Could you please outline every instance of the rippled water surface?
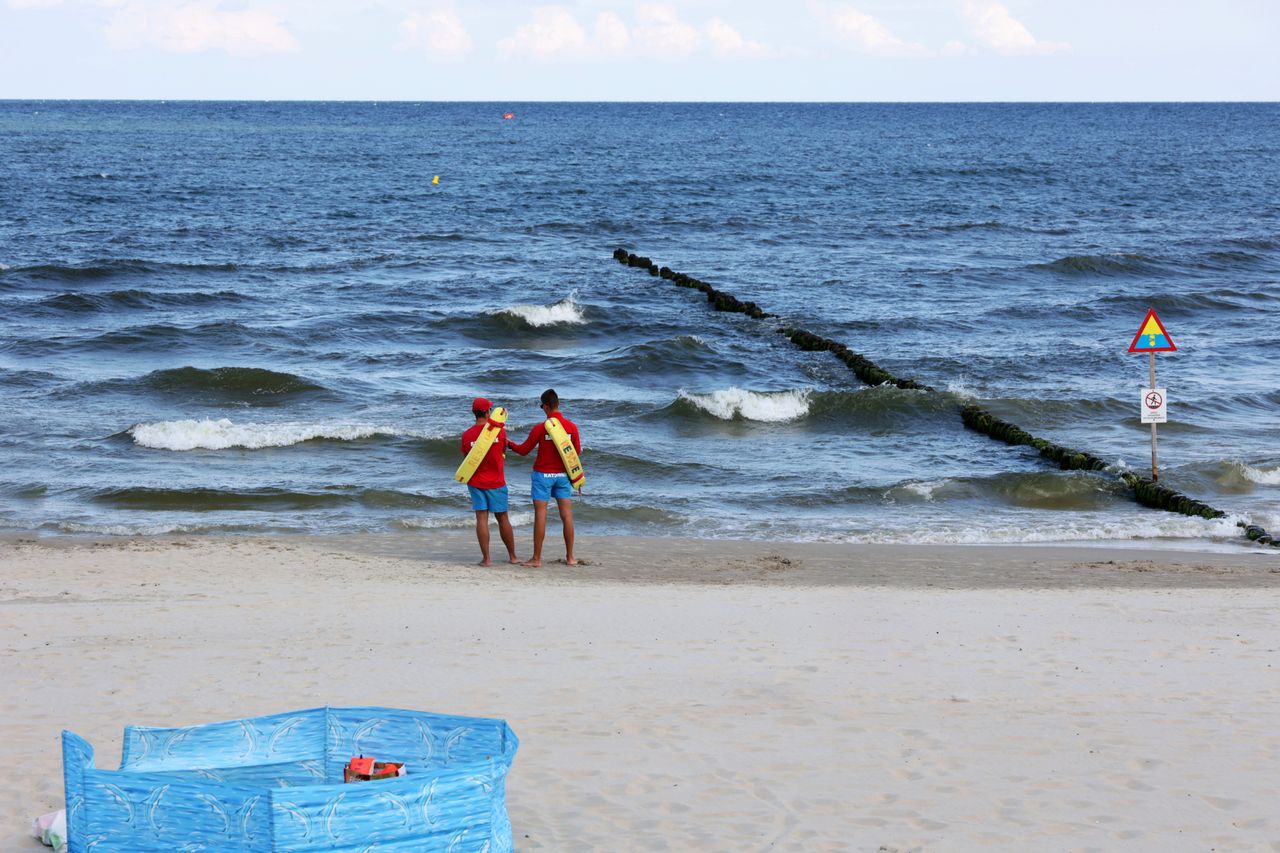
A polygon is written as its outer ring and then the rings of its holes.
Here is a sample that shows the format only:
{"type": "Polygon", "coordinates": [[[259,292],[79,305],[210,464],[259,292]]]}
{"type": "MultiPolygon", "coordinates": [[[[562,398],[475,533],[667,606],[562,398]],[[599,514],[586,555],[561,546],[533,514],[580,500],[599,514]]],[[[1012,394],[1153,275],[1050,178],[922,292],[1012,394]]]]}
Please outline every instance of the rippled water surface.
{"type": "MultiPolygon", "coordinates": [[[[553,385],[583,432],[589,484],[578,510],[583,532],[947,542],[1090,540],[1236,543],[1239,518],[1280,529],[1280,105],[520,105],[458,104],[313,104],[0,102],[0,528],[71,532],[350,530],[470,526],[465,490],[451,480],[471,398],[480,393],[509,408],[519,438],[536,422],[538,392],[553,385]],[[1160,429],[1161,481],[1233,514],[1211,523],[1137,507],[1111,477],[1056,471],[1030,449],[1009,447],[963,429],[954,404],[968,397],[1034,433],[1140,470],[1150,467],[1149,430],[1138,423],[1138,390],[1146,381],[1146,358],[1125,351],[1148,307],[1157,309],[1180,351],[1158,357],[1159,384],[1169,389],[1171,422],[1160,429]],[[946,394],[867,387],[829,354],[800,352],[774,331],[781,321],[819,332],[946,394]],[[711,311],[701,296],[610,260],[620,245],[778,313],[773,322],[711,311]]],[[[528,460],[508,457],[517,523],[528,523],[528,460]]]]}

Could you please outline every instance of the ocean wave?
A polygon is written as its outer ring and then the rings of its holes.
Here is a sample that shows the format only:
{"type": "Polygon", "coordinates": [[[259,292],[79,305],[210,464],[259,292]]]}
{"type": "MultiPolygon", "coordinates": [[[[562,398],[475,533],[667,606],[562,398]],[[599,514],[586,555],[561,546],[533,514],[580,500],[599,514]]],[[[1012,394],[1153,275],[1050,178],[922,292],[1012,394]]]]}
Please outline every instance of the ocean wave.
{"type": "Polygon", "coordinates": [[[38,309],[54,312],[87,313],[120,309],[144,309],[164,307],[185,307],[218,304],[230,304],[250,301],[251,297],[229,290],[215,292],[201,291],[151,291],[136,289],[129,289],[98,293],[65,292],[42,299],[33,304],[38,309]]]}
{"type": "Polygon", "coordinates": [[[1260,303],[1272,303],[1279,297],[1262,289],[1251,291],[1234,288],[1217,288],[1201,291],[1106,295],[1072,309],[1108,316],[1121,312],[1144,311],[1151,306],[1164,313],[1211,311],[1253,311],[1263,307],[1260,303]]]}
{"type": "Polygon", "coordinates": [[[638,372],[648,370],[670,373],[677,370],[701,373],[712,370],[723,371],[739,369],[746,367],[739,361],[725,358],[703,339],[694,335],[680,335],[671,338],[652,340],[609,350],[601,354],[598,367],[615,376],[622,378],[634,377],[638,372]]]}
{"type": "Polygon", "coordinates": [[[107,349],[143,350],[163,346],[175,347],[196,344],[202,349],[215,345],[260,344],[264,334],[281,334],[278,328],[257,329],[235,321],[225,320],[205,323],[189,327],[163,323],[135,325],[100,333],[91,337],[70,337],[39,342],[46,345],[53,344],[88,351],[107,349]]]}
{"type": "Polygon", "coordinates": [[[504,315],[515,318],[531,327],[537,328],[554,325],[580,325],[588,322],[583,307],[574,301],[574,295],[551,305],[521,304],[514,305],[493,313],[500,316],[504,315]]]}
{"type": "Polygon", "coordinates": [[[225,419],[184,420],[137,424],[126,431],[138,446],[171,451],[188,451],[200,449],[217,450],[234,448],[253,449],[290,446],[314,440],[355,441],[378,437],[414,438],[433,438],[392,426],[356,423],[247,423],[237,424],[225,419]]]}
{"type": "Polygon", "coordinates": [[[90,496],[93,502],[118,509],[161,511],[278,511],[297,512],[357,505],[369,508],[399,508],[422,509],[448,505],[453,501],[414,493],[387,489],[369,489],[353,486],[337,486],[315,491],[304,491],[275,487],[253,489],[126,487],[97,491],[90,496]]]}
{"type": "Polygon", "coordinates": [[[76,281],[95,280],[127,275],[150,274],[168,271],[199,272],[231,272],[241,268],[232,262],[212,263],[160,261],[141,259],[96,259],[78,264],[51,263],[9,268],[5,273],[23,276],[31,280],[64,281],[76,281]]]}
{"type": "Polygon", "coordinates": [[[1247,465],[1242,464],[1243,471],[1247,478],[1256,483],[1268,485],[1280,485],[1280,467],[1269,469],[1262,469],[1247,465]]]}
{"type": "MultiPolygon", "coordinates": [[[[1124,484],[1116,478],[1083,472],[1003,472],[986,476],[909,480],[886,487],[852,486],[839,491],[836,496],[842,505],[873,505],[877,503],[912,505],[927,504],[956,507],[967,504],[986,507],[999,506],[1031,510],[1076,511],[1102,510],[1126,501],[1124,484]]],[[[823,507],[832,503],[831,491],[807,491],[799,494],[771,496],[770,505],[777,507],[823,507]]]]}
{"type": "Polygon", "coordinates": [[[223,397],[250,399],[258,397],[278,397],[327,390],[321,385],[294,374],[253,367],[221,367],[208,369],[187,367],[157,370],[139,379],[138,384],[148,389],[169,394],[186,394],[192,392],[207,392],[223,397]]]}
{"type": "Polygon", "coordinates": [[[813,391],[808,389],[767,392],[759,392],[733,387],[706,394],[697,394],[679,390],[679,399],[721,420],[741,419],[765,422],[781,422],[797,420],[809,413],[813,391]]]}
{"type": "Polygon", "coordinates": [[[1137,253],[1110,253],[1095,255],[1070,255],[1047,263],[1033,264],[1031,268],[1072,275],[1089,274],[1119,275],[1155,271],[1159,266],[1159,260],[1137,253]]]}
{"type": "Polygon", "coordinates": [[[755,391],[732,387],[707,393],[694,393],[681,389],[674,403],[648,415],[695,419],[708,417],[728,421],[790,422],[802,420],[818,422],[838,421],[842,425],[881,429],[918,421],[922,417],[949,416],[956,404],[951,397],[884,385],[849,391],[818,391],[807,388],[778,391],[755,391]]]}
{"type": "Polygon", "coordinates": [[[413,242],[454,242],[468,240],[467,236],[457,232],[450,232],[446,233],[421,233],[407,236],[402,239],[413,242]]]}
{"type": "Polygon", "coordinates": [[[1280,485],[1280,468],[1265,468],[1252,465],[1238,459],[1221,459],[1191,464],[1178,468],[1176,475],[1181,479],[1185,479],[1197,490],[1211,489],[1221,494],[1250,494],[1260,485],[1280,485]]]}

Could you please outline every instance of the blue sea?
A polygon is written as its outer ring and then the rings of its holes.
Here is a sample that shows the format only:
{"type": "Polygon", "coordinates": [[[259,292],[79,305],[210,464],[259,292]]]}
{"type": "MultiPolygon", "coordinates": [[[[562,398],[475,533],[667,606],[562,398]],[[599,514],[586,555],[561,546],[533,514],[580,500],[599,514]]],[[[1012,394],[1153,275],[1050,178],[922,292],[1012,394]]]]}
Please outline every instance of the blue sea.
{"type": "MultiPolygon", "coordinates": [[[[1280,104],[647,104],[6,102],[0,117],[0,530],[63,534],[338,532],[471,527],[466,491],[451,479],[475,395],[508,407],[517,439],[538,421],[537,394],[554,386],[583,435],[588,486],[576,509],[580,533],[867,542],[1093,542],[1245,548],[1236,520],[1280,529],[1280,104]],[[1150,473],[1150,429],[1138,421],[1148,357],[1125,352],[1149,308],[1156,309],[1178,351],[1157,356],[1157,385],[1168,389],[1170,422],[1160,428],[1160,481],[1230,513],[1214,522],[1139,507],[1114,475],[1059,471],[1027,447],[1011,447],[964,429],[955,408],[968,399],[1042,437],[1150,473]],[[865,385],[828,353],[801,352],[775,331],[784,322],[839,340],[897,375],[933,385],[941,394],[865,385]],[[611,260],[622,246],[779,315],[766,321],[711,311],[702,296],[611,260]]],[[[529,525],[529,459],[507,456],[516,526],[529,525]]]]}

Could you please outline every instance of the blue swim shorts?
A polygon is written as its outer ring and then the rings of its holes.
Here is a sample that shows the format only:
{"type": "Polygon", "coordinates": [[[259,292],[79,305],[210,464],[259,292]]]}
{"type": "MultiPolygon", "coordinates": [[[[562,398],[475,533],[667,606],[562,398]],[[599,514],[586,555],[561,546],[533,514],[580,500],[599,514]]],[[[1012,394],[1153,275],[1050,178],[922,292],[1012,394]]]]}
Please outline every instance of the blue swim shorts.
{"type": "Polygon", "coordinates": [[[552,474],[532,471],[532,500],[546,502],[553,498],[557,500],[571,498],[573,491],[566,473],[552,474]]]}
{"type": "Polygon", "coordinates": [[[473,511],[490,511],[496,513],[504,513],[508,511],[508,487],[504,486],[493,489],[484,489],[468,486],[471,497],[473,511]]]}

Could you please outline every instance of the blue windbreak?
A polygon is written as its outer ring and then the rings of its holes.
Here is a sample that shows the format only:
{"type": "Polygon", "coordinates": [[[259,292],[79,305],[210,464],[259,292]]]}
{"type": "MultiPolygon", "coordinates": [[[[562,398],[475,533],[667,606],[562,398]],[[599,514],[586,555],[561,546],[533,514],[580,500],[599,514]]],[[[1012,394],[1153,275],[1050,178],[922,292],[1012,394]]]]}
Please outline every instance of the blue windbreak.
{"type": "Polygon", "coordinates": [[[181,728],[126,727],[120,771],[95,769],[92,746],[71,731],[63,734],[70,853],[193,853],[197,851],[449,851],[453,853],[499,853],[512,850],[511,829],[505,806],[505,779],[519,742],[505,721],[371,707],[323,708],[181,728]],[[343,764],[357,753],[406,764],[407,776],[374,782],[341,784],[343,764]]]}

